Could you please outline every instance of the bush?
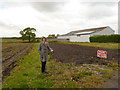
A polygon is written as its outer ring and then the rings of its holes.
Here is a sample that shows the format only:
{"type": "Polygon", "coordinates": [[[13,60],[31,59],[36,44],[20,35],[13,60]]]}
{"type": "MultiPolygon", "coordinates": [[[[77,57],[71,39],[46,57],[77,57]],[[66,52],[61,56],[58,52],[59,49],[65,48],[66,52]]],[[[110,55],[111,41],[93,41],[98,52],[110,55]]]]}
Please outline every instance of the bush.
{"type": "Polygon", "coordinates": [[[94,42],[105,43],[109,43],[107,42],[112,43],[120,43],[120,35],[118,34],[113,34],[111,35],[102,35],[96,36],[92,36],[88,39],[90,39],[90,42],[94,42]]]}

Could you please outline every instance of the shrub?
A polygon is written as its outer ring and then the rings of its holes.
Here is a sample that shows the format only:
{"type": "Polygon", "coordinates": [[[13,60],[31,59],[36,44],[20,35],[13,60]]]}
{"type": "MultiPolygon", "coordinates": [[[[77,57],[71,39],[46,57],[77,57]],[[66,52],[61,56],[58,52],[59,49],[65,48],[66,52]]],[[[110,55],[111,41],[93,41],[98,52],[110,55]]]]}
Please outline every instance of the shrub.
{"type": "Polygon", "coordinates": [[[120,43],[120,35],[118,34],[114,34],[110,35],[102,35],[96,36],[92,36],[88,39],[90,39],[90,42],[94,42],[105,43],[120,43]]]}

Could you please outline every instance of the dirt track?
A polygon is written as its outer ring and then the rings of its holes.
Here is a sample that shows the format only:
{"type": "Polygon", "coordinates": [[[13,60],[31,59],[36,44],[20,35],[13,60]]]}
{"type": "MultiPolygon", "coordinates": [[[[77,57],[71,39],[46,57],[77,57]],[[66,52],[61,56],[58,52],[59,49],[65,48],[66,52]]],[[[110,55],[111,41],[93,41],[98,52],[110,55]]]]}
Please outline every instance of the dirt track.
{"type": "Polygon", "coordinates": [[[78,45],[72,44],[50,44],[51,48],[53,48],[54,52],[52,53],[52,57],[50,58],[55,59],[57,60],[55,61],[68,62],[72,62],[76,64],[81,64],[86,63],[90,64],[95,63],[103,64],[107,64],[108,63],[104,61],[104,59],[97,58],[97,50],[106,50],[108,54],[107,58],[108,57],[106,60],[110,61],[114,61],[117,62],[118,60],[118,50],[116,49],[103,49],[94,47],[90,47],[78,45]]]}

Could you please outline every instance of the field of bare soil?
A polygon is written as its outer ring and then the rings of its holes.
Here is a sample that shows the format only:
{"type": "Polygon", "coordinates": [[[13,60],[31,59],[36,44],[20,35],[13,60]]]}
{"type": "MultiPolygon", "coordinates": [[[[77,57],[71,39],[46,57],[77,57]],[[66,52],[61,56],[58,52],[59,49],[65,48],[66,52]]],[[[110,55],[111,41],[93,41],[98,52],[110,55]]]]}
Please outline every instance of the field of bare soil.
{"type": "Polygon", "coordinates": [[[117,62],[118,62],[118,49],[103,49],[96,47],[91,47],[78,45],[72,44],[61,44],[54,43],[50,44],[51,48],[53,48],[54,52],[53,51],[51,59],[52,58],[58,60],[56,61],[65,62],[72,62],[76,64],[82,64],[86,63],[87,64],[91,64],[96,63],[105,65],[106,64],[110,61],[117,62]],[[97,57],[97,50],[103,50],[107,51],[107,56],[108,58],[106,60],[108,60],[108,62],[105,62],[105,60],[106,59],[102,59],[97,57]]]}
{"type": "Polygon", "coordinates": [[[28,54],[30,48],[32,48],[33,44],[29,43],[3,43],[2,46],[2,70],[3,78],[2,76],[3,79],[10,74],[10,72],[12,69],[13,68],[17,65],[15,63],[19,61],[19,57],[21,57],[22,59],[23,56],[28,54]]]}
{"type": "Polygon", "coordinates": [[[3,88],[118,88],[118,62],[117,64],[118,58],[118,50],[116,49],[102,49],[102,50],[106,50],[108,54],[108,58],[106,59],[101,59],[96,57],[97,51],[99,49],[101,50],[101,48],[84,46],[72,44],[66,44],[50,43],[50,47],[55,51],[51,53],[49,61],[48,61],[46,66],[46,70],[49,74],[42,74],[41,72],[41,68],[42,66],[40,61],[39,63],[39,56],[38,47],[39,43],[34,43],[34,44],[32,48],[32,44],[28,43],[14,43],[8,44],[10,43],[4,43],[3,48],[3,68],[5,69],[3,72],[3,77],[4,79],[2,85],[3,88]],[[20,61],[20,63],[16,63],[14,62],[20,61]],[[10,77],[6,78],[8,74],[9,76],[10,77]],[[20,56],[21,58],[18,57],[20,56]]]}

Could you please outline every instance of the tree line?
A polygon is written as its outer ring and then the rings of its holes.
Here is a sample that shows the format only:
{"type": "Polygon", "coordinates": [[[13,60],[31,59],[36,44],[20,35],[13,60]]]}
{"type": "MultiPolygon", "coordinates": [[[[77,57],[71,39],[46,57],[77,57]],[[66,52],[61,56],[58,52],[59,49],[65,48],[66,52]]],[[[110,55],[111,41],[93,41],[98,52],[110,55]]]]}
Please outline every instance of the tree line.
{"type": "MultiPolygon", "coordinates": [[[[25,40],[29,40],[29,42],[33,42],[37,39],[38,39],[40,38],[36,38],[36,33],[35,35],[36,30],[37,29],[33,28],[28,27],[24,29],[19,32],[21,36],[20,39],[22,39],[24,41],[25,40]]],[[[53,38],[57,38],[58,35],[59,37],[59,35],[58,33],[55,37],[55,34],[50,34],[50,36],[49,34],[47,38],[49,39],[53,38]]]]}

